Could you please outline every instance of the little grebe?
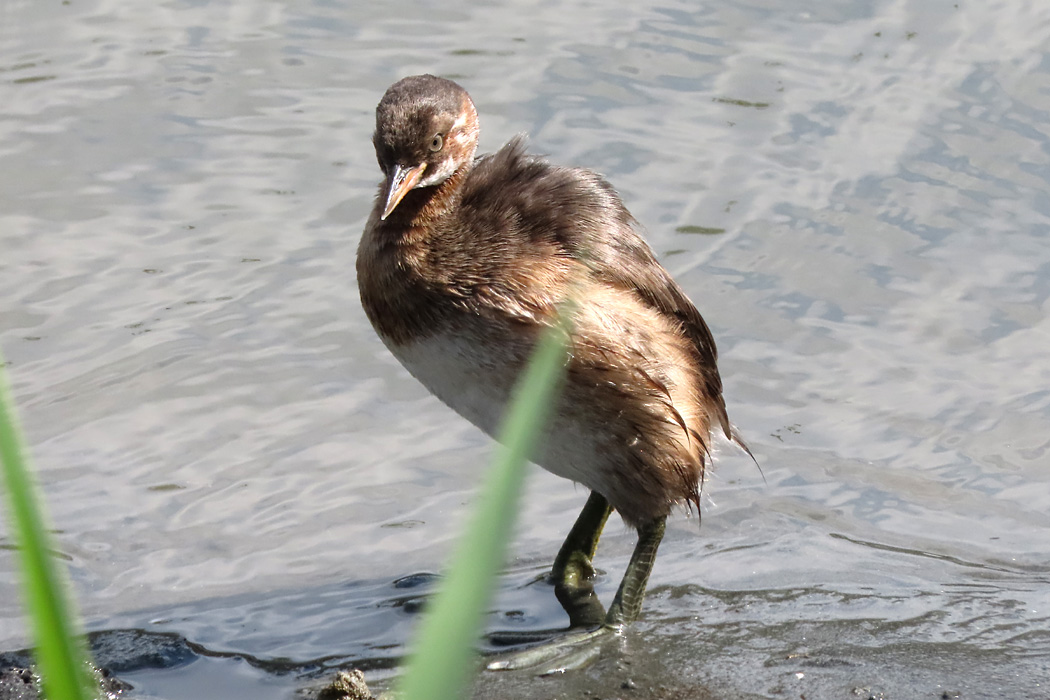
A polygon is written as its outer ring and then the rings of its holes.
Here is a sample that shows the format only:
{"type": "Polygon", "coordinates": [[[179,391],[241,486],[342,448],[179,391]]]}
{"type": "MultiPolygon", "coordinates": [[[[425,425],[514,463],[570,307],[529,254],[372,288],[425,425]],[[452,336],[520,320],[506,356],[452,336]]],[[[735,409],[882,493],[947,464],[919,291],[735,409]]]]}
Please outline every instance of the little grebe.
{"type": "Polygon", "coordinates": [[[357,271],[363,308],[381,339],[407,370],[441,400],[491,436],[497,429],[505,404],[541,330],[553,324],[559,305],[571,288],[575,300],[564,387],[535,459],[545,469],[589,487],[591,495],[556,559],[551,577],[574,626],[599,622],[616,629],[637,617],[667,516],[676,504],[692,503],[697,509],[713,425],[746,449],[728,421],[716,359],[716,346],[705,321],[640,236],[639,226],[608,182],[589,170],[558,167],[525,152],[524,138],[515,138],[494,154],[475,158],[479,129],[475,106],[465,90],[449,80],[425,75],[404,78],[389,88],[377,107],[374,147],[385,178],[358,248],[357,271]],[[638,544],[611,608],[596,622],[593,606],[575,614],[565,600],[579,593],[593,597],[591,561],[602,529],[612,508],[639,532],[638,544]]]}

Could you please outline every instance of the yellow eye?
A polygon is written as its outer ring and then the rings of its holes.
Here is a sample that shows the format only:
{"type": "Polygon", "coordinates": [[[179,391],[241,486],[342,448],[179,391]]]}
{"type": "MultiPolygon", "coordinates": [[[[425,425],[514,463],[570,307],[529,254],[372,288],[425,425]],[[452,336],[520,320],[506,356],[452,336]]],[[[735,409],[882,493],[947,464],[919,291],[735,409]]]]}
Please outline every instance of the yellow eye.
{"type": "Polygon", "coordinates": [[[431,142],[430,147],[431,152],[437,152],[441,150],[443,146],[443,138],[441,134],[436,134],[431,142]]]}

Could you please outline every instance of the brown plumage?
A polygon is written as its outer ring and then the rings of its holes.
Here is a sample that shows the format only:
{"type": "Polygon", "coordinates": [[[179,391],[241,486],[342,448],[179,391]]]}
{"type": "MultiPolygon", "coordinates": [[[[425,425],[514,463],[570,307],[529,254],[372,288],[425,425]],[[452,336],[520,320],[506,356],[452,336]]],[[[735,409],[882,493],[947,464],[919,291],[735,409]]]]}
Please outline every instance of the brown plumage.
{"type": "Polygon", "coordinates": [[[492,436],[510,391],[541,329],[554,323],[555,310],[571,289],[576,300],[565,387],[535,462],[554,473],[578,481],[605,498],[627,523],[640,528],[666,517],[677,503],[698,503],[713,425],[735,440],[725,409],[714,340],[703,318],[640,237],[639,226],[610,185],[593,171],[556,166],[526,153],[524,139],[516,138],[494,154],[475,159],[478,129],[476,111],[467,93],[453,82],[430,76],[413,76],[391,86],[378,106],[374,145],[385,177],[359,246],[357,268],[362,301],[371,322],[387,347],[435,395],[492,436]]]}

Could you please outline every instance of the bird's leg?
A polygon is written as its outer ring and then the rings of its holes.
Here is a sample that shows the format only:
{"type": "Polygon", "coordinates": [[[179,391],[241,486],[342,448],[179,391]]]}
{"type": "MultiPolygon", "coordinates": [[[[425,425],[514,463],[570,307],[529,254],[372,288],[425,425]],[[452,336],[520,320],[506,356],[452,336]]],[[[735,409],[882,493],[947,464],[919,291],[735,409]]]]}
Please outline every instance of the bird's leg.
{"type": "Polygon", "coordinates": [[[665,517],[660,517],[638,527],[639,538],[624,576],[606,617],[605,626],[617,629],[634,621],[640,613],[646,587],[656,556],[658,548],[665,531],[665,517]]]}
{"type": "Polygon", "coordinates": [[[547,630],[531,632],[494,632],[489,637],[493,643],[503,646],[526,644],[547,641],[566,632],[583,628],[595,629],[604,626],[607,617],[605,609],[594,591],[593,580],[595,572],[592,562],[602,530],[612,510],[606,499],[593,490],[561,547],[547,579],[554,585],[556,596],[569,617],[569,630],[547,630]]]}
{"type": "Polygon", "coordinates": [[[600,655],[604,640],[617,637],[620,630],[639,616],[647,582],[654,563],[658,547],[665,530],[665,517],[657,518],[639,527],[639,539],[617,593],[607,615],[594,626],[594,615],[602,611],[589,579],[594,573],[590,563],[603,525],[610,512],[606,499],[593,492],[571,532],[556,559],[552,572],[557,592],[560,588],[588,602],[579,609],[586,613],[587,625],[577,625],[574,611],[563,601],[573,627],[588,626],[593,628],[584,630],[577,629],[552,642],[494,659],[487,665],[490,670],[540,668],[543,675],[584,667],[600,655]]]}
{"type": "Polygon", "coordinates": [[[585,505],[561,547],[552,567],[550,577],[555,587],[555,594],[570,618],[570,628],[586,627],[602,624],[607,614],[594,592],[593,584],[594,570],[592,562],[602,530],[612,510],[606,499],[593,490],[585,505]]]}

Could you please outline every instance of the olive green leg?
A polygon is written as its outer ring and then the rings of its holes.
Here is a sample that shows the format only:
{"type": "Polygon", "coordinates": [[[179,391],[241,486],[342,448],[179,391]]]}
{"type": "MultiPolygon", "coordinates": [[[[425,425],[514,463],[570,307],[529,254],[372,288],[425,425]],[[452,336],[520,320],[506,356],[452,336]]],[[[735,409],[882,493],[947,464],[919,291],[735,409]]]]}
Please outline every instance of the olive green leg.
{"type": "Polygon", "coordinates": [[[646,586],[655,560],[658,548],[665,531],[665,517],[660,517],[638,528],[639,538],[624,576],[605,620],[605,626],[611,628],[619,628],[634,621],[640,614],[646,586]]]}
{"type": "Polygon", "coordinates": [[[556,596],[569,615],[571,628],[594,626],[602,624],[607,616],[593,589],[594,568],[592,562],[602,530],[612,510],[606,498],[593,491],[559,551],[551,571],[551,579],[554,584],[556,596]]]}
{"type": "Polygon", "coordinates": [[[612,510],[606,499],[596,492],[592,491],[585,505],[561,547],[552,567],[551,578],[556,585],[572,588],[593,577],[594,571],[592,562],[602,530],[612,510]]]}
{"type": "Polygon", "coordinates": [[[646,586],[665,527],[665,518],[656,519],[639,528],[639,539],[617,593],[607,615],[602,616],[603,610],[594,593],[590,578],[594,572],[590,563],[602,528],[609,513],[608,503],[600,495],[593,492],[557,557],[552,573],[559,599],[569,613],[571,626],[576,629],[549,643],[493,659],[487,666],[490,670],[504,670],[543,667],[542,674],[558,673],[571,669],[582,668],[594,661],[602,652],[602,640],[613,636],[625,625],[635,620],[640,612],[646,586]],[[567,597],[572,599],[572,607],[566,603],[559,591],[565,591],[567,597]],[[587,624],[580,624],[578,620],[586,620],[587,624]]]}

